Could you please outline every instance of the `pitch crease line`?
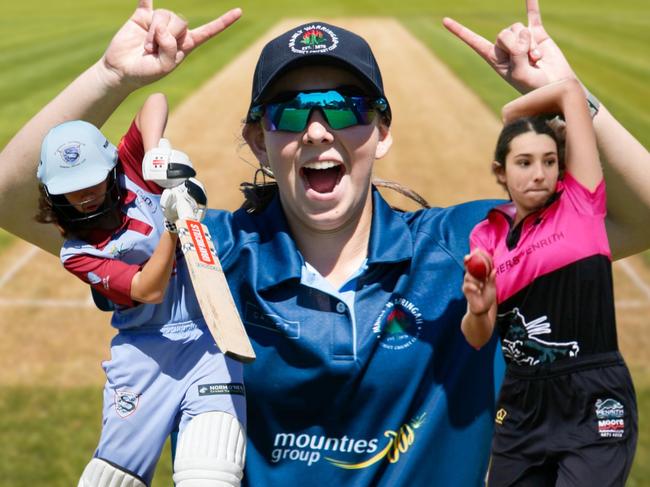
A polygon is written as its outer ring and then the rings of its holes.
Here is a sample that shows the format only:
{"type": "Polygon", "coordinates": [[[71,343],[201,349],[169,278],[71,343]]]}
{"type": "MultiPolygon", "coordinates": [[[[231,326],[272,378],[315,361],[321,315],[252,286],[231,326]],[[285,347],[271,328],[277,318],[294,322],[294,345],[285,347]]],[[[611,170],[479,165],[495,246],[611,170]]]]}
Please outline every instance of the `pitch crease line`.
{"type": "Polygon", "coordinates": [[[30,246],[29,250],[26,252],[16,261],[14,263],[0,279],[0,289],[9,281],[13,278],[15,274],[19,272],[22,267],[27,264],[30,259],[38,252],[39,248],[34,246],[30,246]]]}
{"type": "Polygon", "coordinates": [[[630,279],[637,287],[647,298],[650,302],[650,286],[648,286],[635,270],[629,262],[625,260],[618,261],[618,263],[622,269],[627,275],[630,279]]]}

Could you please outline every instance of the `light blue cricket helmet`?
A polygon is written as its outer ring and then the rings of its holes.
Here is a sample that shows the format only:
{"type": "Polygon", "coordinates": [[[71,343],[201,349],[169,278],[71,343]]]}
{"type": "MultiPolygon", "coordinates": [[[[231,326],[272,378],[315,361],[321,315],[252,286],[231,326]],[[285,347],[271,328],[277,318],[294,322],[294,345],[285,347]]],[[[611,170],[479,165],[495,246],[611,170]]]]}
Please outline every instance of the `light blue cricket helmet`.
{"type": "Polygon", "coordinates": [[[46,188],[49,195],[60,195],[91,187],[104,181],[117,164],[118,156],[116,147],[93,125],[80,119],[63,123],[56,126],[49,131],[42,142],[40,162],[37,171],[37,176],[39,180],[46,188]]]}

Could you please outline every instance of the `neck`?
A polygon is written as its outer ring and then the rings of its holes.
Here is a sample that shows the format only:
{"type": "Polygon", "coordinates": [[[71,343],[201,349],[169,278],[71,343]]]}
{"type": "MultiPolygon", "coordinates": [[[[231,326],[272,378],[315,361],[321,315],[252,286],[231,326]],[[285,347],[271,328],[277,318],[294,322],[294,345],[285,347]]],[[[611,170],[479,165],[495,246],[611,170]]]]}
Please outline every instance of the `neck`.
{"type": "Polygon", "coordinates": [[[311,265],[337,289],[354,273],[358,270],[367,256],[372,218],[372,196],[369,190],[367,201],[360,213],[335,230],[324,231],[308,227],[298,221],[290,221],[289,224],[298,247],[306,261],[311,265]]]}

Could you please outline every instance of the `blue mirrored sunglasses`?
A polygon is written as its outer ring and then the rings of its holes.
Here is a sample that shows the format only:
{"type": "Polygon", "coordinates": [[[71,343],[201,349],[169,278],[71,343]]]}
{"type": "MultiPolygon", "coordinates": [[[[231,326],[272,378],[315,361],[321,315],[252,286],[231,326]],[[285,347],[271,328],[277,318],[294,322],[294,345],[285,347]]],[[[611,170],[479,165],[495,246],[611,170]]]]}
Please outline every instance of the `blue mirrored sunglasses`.
{"type": "Polygon", "coordinates": [[[332,129],[337,130],[359,125],[369,125],[374,119],[377,113],[386,111],[388,107],[386,100],[382,98],[343,94],[336,90],[326,91],[308,91],[295,93],[288,99],[281,101],[274,101],[253,107],[249,113],[248,122],[261,120],[265,131],[276,131],[303,132],[306,127],[311,114],[314,109],[319,109],[332,129]]]}

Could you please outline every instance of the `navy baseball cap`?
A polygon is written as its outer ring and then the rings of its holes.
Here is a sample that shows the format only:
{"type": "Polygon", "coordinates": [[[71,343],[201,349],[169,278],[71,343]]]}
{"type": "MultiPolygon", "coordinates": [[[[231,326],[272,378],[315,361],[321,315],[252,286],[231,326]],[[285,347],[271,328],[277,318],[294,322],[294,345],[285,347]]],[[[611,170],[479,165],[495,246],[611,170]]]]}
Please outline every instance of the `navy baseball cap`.
{"type": "MultiPolygon", "coordinates": [[[[369,45],[362,37],[343,28],[322,22],[311,22],[294,28],[277,37],[266,44],[261,53],[254,73],[250,109],[264,102],[269,88],[273,82],[290,69],[310,64],[319,65],[337,65],[349,70],[365,81],[371,90],[371,94],[386,99],[380,69],[369,45]]],[[[390,115],[390,106],[387,111],[390,115]]]]}

